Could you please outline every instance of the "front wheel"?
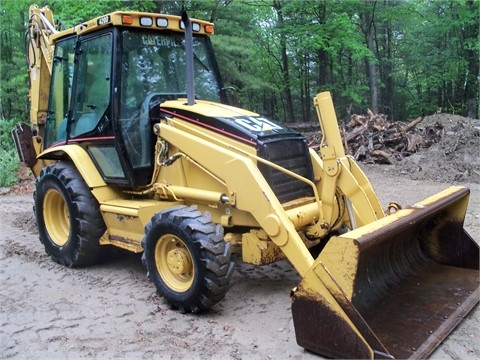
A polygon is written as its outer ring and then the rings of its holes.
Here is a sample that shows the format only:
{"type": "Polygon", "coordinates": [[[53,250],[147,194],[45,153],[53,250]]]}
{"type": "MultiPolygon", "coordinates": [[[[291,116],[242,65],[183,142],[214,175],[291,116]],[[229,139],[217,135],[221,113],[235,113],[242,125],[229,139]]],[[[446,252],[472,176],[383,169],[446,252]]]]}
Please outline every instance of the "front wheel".
{"type": "Polygon", "coordinates": [[[230,286],[230,281],[233,270],[233,264],[230,260],[230,243],[225,242],[223,238],[223,227],[212,222],[208,213],[203,214],[198,211],[196,207],[176,206],[155,214],[145,228],[145,236],[142,240],[142,245],[144,249],[142,260],[147,269],[149,278],[155,285],[160,296],[164,297],[170,305],[178,309],[182,312],[198,312],[209,308],[223,299],[230,286]]]}
{"type": "Polygon", "coordinates": [[[106,228],[99,210],[99,205],[78,171],[72,163],[61,161],[42,169],[36,183],[36,189],[34,194],[35,212],[40,241],[44,244],[46,253],[50,255],[53,260],[68,267],[77,267],[91,265],[99,260],[101,247],[99,240],[106,228]]]}

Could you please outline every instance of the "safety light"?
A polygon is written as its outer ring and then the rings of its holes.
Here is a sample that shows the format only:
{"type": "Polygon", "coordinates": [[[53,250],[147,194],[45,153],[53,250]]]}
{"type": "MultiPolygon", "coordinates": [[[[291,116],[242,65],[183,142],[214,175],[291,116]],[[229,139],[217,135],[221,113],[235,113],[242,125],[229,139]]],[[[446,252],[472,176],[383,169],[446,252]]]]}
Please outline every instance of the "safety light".
{"type": "Polygon", "coordinates": [[[212,25],[205,25],[205,32],[208,34],[213,34],[214,32],[214,26],[212,25]]]}
{"type": "Polygon", "coordinates": [[[193,22],[192,25],[192,31],[199,32],[200,30],[200,24],[198,23],[193,22]]]}
{"type": "Polygon", "coordinates": [[[156,26],[159,27],[165,28],[168,27],[168,19],[164,18],[157,18],[156,21],[156,26]]]}
{"type": "Polygon", "coordinates": [[[130,25],[133,24],[133,17],[130,15],[123,15],[122,18],[122,24],[130,25]]]}
{"type": "Polygon", "coordinates": [[[148,26],[148,27],[153,25],[153,19],[149,17],[141,17],[140,20],[140,25],[143,26],[148,26]]]}

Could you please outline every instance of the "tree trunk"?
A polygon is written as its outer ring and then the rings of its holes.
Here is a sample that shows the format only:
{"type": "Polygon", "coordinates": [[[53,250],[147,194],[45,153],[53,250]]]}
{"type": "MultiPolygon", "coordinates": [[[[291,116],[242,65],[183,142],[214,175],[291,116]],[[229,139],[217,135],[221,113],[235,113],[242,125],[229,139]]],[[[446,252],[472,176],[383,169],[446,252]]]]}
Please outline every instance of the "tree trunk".
{"type": "MultiPolygon", "coordinates": [[[[367,74],[369,81],[371,110],[375,113],[379,113],[378,100],[378,89],[377,70],[375,62],[375,59],[369,58],[367,61],[367,74]]],[[[374,17],[375,9],[376,5],[376,1],[373,1],[373,5],[371,9],[366,8],[365,15],[365,20],[367,43],[368,48],[375,57],[377,56],[377,52],[374,45],[375,34],[374,17]]],[[[366,0],[366,3],[370,3],[372,1],[366,0]]]]}
{"type": "MultiPolygon", "coordinates": [[[[478,105],[477,100],[479,97],[479,88],[478,83],[480,67],[480,63],[478,55],[478,50],[474,48],[464,48],[464,57],[468,64],[467,67],[468,71],[466,75],[464,93],[464,100],[467,106],[467,116],[471,118],[480,118],[480,100],[478,105]],[[479,107],[477,113],[477,106],[479,107]]],[[[464,28],[464,38],[476,39],[480,39],[479,30],[479,24],[477,20],[476,22],[472,22],[464,28]]],[[[478,2],[474,2],[473,0],[469,0],[465,3],[472,13],[478,13],[478,2]]]]}
{"type": "MultiPolygon", "coordinates": [[[[381,63],[379,67],[380,76],[380,80],[384,85],[380,90],[380,111],[387,114],[392,121],[395,117],[395,112],[393,99],[394,89],[393,66],[394,61],[393,56],[393,49],[394,45],[392,41],[393,32],[392,27],[391,20],[387,20],[385,23],[385,27],[383,31],[383,56],[386,60],[381,63]]],[[[385,5],[388,5],[387,1],[385,5]]]]}
{"type": "Polygon", "coordinates": [[[291,84],[289,72],[289,67],[285,35],[283,31],[283,25],[284,21],[283,17],[281,0],[274,0],[273,6],[277,13],[277,26],[279,30],[280,41],[281,61],[283,82],[283,86],[285,99],[285,113],[286,121],[290,122],[294,121],[293,113],[293,105],[291,88],[291,84]]]}
{"type": "MultiPolygon", "coordinates": [[[[327,83],[327,75],[329,59],[328,58],[328,53],[323,49],[319,49],[317,52],[318,72],[317,83],[317,87],[316,92],[325,90],[325,86],[327,83]]],[[[326,21],[326,1],[322,1],[318,3],[318,7],[316,13],[317,14],[318,26],[324,25],[326,21]]]]}
{"type": "Polygon", "coordinates": [[[3,112],[2,101],[0,97],[0,120],[5,120],[5,118],[3,112]]]}
{"type": "Polygon", "coordinates": [[[319,89],[317,90],[323,90],[324,87],[327,83],[328,54],[325,50],[321,49],[317,51],[318,67],[318,71],[317,84],[319,89]]]}
{"type": "Polygon", "coordinates": [[[309,67],[310,58],[309,54],[305,54],[304,59],[305,60],[304,69],[305,72],[303,76],[304,80],[304,102],[305,114],[304,121],[309,122],[311,121],[311,110],[310,112],[312,102],[310,88],[309,73],[310,75],[310,65],[309,67]]]}

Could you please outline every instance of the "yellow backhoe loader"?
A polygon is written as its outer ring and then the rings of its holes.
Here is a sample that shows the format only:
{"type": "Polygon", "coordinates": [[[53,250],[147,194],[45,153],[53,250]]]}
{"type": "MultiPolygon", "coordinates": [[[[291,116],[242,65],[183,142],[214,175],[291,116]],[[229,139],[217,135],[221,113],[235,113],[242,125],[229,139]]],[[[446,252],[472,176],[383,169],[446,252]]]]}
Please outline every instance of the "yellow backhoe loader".
{"type": "Polygon", "coordinates": [[[312,150],[301,135],[256,113],[228,106],[210,42],[215,26],[205,21],[155,13],[113,12],[62,30],[54,21],[50,8],[31,5],[26,40],[31,106],[30,124],[21,124],[12,131],[19,155],[36,176],[35,213],[41,243],[54,261],[72,268],[93,264],[110,244],[139,254],[159,294],[182,312],[198,312],[210,308],[224,297],[230,286],[232,271],[231,252],[240,252],[245,263],[262,265],[287,258],[303,279],[291,292],[293,318],[298,345],[315,353],[340,358],[425,358],[479,301],[479,247],[462,228],[470,190],[455,186],[403,210],[393,204],[391,214],[384,212],[367,177],[344,150],[330,93],[320,93],[313,99],[323,135],[319,152],[312,150]]]}

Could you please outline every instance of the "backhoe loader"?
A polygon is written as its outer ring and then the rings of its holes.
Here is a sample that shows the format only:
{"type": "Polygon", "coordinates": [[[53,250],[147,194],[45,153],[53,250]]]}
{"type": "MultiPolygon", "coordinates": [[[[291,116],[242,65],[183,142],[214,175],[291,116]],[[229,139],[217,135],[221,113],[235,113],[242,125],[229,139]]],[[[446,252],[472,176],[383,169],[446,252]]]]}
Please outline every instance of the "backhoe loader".
{"type": "Polygon", "coordinates": [[[210,42],[214,24],[183,16],[116,11],[63,30],[55,21],[50,7],[31,6],[26,41],[31,103],[30,124],[19,124],[12,132],[20,159],[31,168],[36,180],[34,208],[40,239],[51,259],[70,268],[94,264],[110,245],[141,254],[149,278],[165,301],[181,312],[197,312],[208,309],[224,298],[231,284],[232,268],[231,253],[238,252],[245,263],[263,265],[287,258],[303,279],[291,292],[292,312],[297,342],[301,347],[324,356],[343,358],[426,358],[479,301],[479,247],[463,228],[469,193],[466,187],[452,187],[404,209],[393,203],[384,211],[366,175],[344,150],[330,93],[318,93],[313,100],[322,132],[319,152],[311,149],[302,135],[256,113],[228,105],[210,42]]]}

